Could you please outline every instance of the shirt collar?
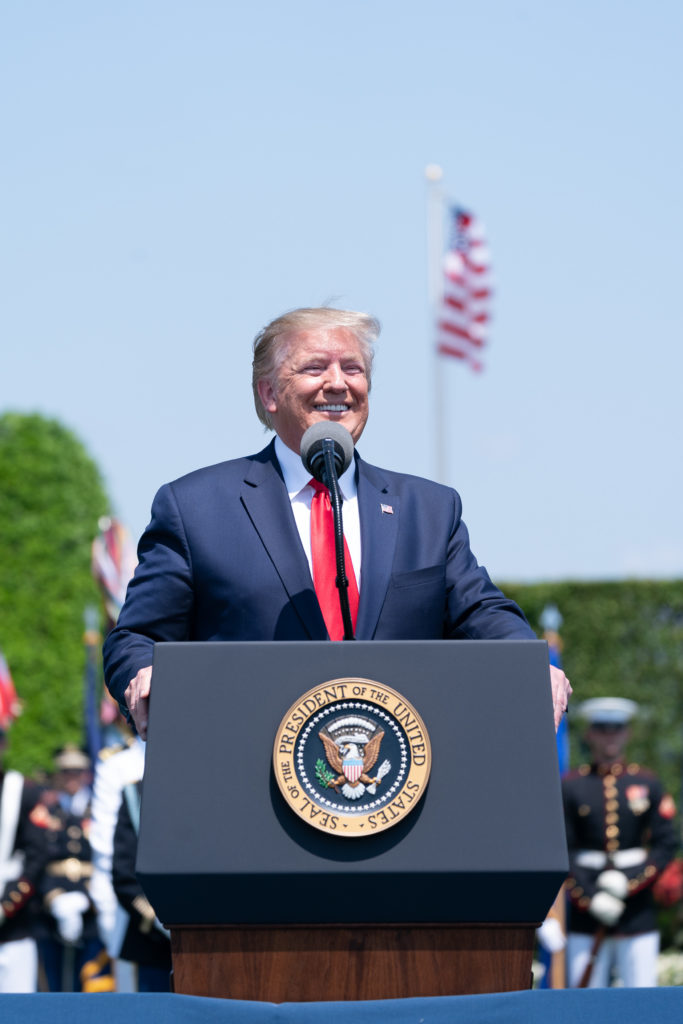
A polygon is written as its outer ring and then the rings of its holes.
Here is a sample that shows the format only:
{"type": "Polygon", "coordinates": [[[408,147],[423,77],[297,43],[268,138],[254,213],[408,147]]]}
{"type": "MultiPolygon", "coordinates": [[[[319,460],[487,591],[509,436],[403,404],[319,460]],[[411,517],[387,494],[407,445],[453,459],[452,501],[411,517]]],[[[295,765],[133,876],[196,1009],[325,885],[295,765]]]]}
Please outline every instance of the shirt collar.
{"type": "MultiPolygon", "coordinates": [[[[311,476],[303,465],[300,456],[283,443],[280,437],[276,434],[275,441],[275,453],[281,468],[286,487],[291,501],[309,483],[311,476]]],[[[355,498],[357,491],[355,472],[355,460],[352,460],[351,464],[339,479],[342,498],[347,501],[355,498]]]]}

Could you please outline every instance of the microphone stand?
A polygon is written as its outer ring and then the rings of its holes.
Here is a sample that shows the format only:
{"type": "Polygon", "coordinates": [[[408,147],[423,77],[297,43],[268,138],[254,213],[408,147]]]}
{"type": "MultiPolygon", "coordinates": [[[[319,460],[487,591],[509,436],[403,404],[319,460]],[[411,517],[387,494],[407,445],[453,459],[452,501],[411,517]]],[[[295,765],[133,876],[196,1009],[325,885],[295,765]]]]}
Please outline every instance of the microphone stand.
{"type": "Polygon", "coordinates": [[[337,573],[335,582],[338,590],[340,606],[344,631],[344,640],[355,640],[349,607],[348,590],[349,582],[346,574],[342,511],[342,500],[339,486],[334,454],[334,442],[329,439],[322,439],[322,452],[324,460],[324,480],[329,490],[333,515],[335,542],[336,567],[337,573]]]}

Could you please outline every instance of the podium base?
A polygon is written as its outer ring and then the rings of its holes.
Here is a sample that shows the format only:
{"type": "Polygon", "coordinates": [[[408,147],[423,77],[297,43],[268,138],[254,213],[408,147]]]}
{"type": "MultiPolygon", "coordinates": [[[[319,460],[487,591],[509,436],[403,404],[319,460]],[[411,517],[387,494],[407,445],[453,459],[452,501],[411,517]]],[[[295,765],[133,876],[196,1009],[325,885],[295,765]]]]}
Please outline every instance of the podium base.
{"type": "Polygon", "coordinates": [[[458,995],[525,990],[531,988],[531,969],[536,924],[486,924],[239,926],[172,926],[173,991],[187,995],[271,1002],[347,1001],[458,995]]]}

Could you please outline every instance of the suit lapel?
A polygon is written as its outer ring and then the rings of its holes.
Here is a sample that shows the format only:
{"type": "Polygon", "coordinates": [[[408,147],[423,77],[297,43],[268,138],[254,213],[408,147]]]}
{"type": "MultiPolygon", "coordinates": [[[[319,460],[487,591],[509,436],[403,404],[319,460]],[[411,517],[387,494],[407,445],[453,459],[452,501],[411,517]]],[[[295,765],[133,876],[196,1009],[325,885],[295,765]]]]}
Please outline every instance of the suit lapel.
{"type": "Polygon", "coordinates": [[[356,635],[359,640],[373,639],[390,580],[398,532],[399,512],[399,496],[391,492],[380,471],[358,459],[358,497],[362,547],[361,562],[361,585],[356,635]]]}
{"type": "Polygon", "coordinates": [[[261,540],[304,627],[312,639],[323,640],[327,638],[327,632],[315,593],[307,559],[300,541],[288,496],[271,443],[249,467],[242,486],[241,499],[249,517],[261,540]]]}

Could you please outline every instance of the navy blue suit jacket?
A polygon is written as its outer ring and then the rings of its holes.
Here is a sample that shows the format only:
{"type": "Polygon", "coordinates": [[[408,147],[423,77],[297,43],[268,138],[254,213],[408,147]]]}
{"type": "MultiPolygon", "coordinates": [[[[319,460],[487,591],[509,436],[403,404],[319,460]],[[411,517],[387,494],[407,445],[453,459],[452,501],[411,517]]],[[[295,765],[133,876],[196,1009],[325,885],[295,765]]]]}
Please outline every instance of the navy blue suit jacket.
{"type": "MultiPolygon", "coordinates": [[[[260,453],[195,471],[160,489],[153,503],[151,520],[138,546],[139,563],[116,628],[108,636],[104,644],[105,676],[111,693],[121,702],[128,683],[142,666],[150,665],[155,641],[204,641],[325,640],[328,636],[272,443],[260,453]]],[[[360,640],[467,638],[535,638],[520,609],[495,587],[470,550],[468,532],[461,518],[461,500],[454,490],[424,479],[379,469],[363,462],[356,453],[358,497],[362,547],[361,584],[356,636],[360,640]]]]}

